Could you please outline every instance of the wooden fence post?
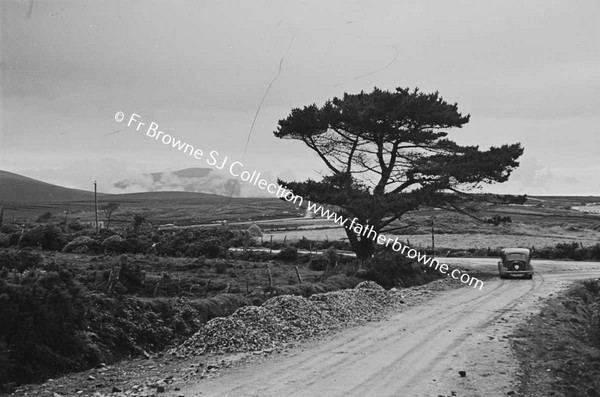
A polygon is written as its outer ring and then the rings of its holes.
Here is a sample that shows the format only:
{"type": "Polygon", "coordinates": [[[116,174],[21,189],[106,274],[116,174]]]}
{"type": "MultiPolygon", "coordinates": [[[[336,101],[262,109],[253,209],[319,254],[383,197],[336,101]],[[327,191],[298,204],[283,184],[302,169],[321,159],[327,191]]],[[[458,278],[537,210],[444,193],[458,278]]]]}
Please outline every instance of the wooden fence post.
{"type": "Polygon", "coordinates": [[[108,290],[107,293],[111,293],[116,283],[119,279],[121,267],[121,265],[117,265],[119,266],[114,266],[110,273],[109,280],[108,290]]]}
{"type": "Polygon", "coordinates": [[[271,271],[270,267],[267,267],[268,274],[269,278],[269,285],[272,286],[273,286],[273,280],[271,271]]]}
{"type": "Polygon", "coordinates": [[[304,283],[303,282],[303,281],[300,274],[298,267],[299,266],[295,266],[295,271],[298,278],[300,284],[304,283]]]}
{"type": "Polygon", "coordinates": [[[204,298],[207,298],[208,290],[209,292],[209,287],[211,283],[211,282],[210,278],[207,282],[205,290],[204,298]]]}

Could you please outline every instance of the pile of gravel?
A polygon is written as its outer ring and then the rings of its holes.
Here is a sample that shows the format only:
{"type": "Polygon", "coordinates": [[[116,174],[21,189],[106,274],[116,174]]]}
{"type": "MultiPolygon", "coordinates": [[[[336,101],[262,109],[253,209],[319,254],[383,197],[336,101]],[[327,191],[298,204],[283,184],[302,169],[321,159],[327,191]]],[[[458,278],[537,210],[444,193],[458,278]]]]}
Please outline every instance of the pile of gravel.
{"type": "Polygon", "coordinates": [[[257,351],[285,346],[315,336],[326,334],[346,326],[358,324],[378,318],[388,310],[403,303],[401,295],[396,291],[387,291],[374,282],[366,281],[351,289],[312,295],[310,298],[288,295],[278,296],[268,300],[261,307],[249,306],[240,308],[228,317],[215,318],[208,322],[195,334],[178,347],[168,351],[173,355],[185,357],[210,353],[232,353],[257,351]]]}

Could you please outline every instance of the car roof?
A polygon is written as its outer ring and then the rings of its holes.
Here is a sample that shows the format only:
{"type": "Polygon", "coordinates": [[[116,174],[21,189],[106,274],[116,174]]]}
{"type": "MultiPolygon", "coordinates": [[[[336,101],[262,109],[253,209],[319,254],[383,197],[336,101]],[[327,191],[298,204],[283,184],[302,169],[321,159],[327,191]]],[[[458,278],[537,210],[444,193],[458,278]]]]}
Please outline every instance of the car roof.
{"type": "Polygon", "coordinates": [[[526,248],[505,248],[501,250],[503,254],[517,254],[515,253],[528,255],[530,254],[530,250],[526,248]]]}

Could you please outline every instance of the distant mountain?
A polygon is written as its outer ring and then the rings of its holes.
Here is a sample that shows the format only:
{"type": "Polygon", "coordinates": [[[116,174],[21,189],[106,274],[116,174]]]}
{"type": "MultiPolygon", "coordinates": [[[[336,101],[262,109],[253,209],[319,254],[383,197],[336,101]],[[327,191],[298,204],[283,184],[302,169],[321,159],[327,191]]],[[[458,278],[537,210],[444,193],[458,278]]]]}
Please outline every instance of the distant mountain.
{"type": "MultiPolygon", "coordinates": [[[[44,182],[16,174],[0,170],[0,201],[29,202],[52,202],[79,201],[94,200],[94,193],[89,191],[68,188],[44,182]]],[[[98,194],[99,197],[106,196],[103,194],[98,194]]]]}
{"type": "Polygon", "coordinates": [[[126,191],[159,192],[157,191],[175,191],[214,194],[218,195],[239,197],[241,194],[241,189],[239,181],[230,175],[216,172],[210,168],[197,168],[188,168],[171,172],[159,172],[140,175],[136,177],[129,177],[112,184],[117,188],[126,191]]]}
{"type": "MultiPolygon", "coordinates": [[[[94,201],[94,192],[68,188],[44,182],[31,178],[5,171],[0,170],[0,202],[12,202],[25,203],[42,202],[46,203],[61,202],[69,202],[94,201]]],[[[219,195],[180,191],[155,191],[150,192],[115,194],[98,193],[98,199],[105,202],[109,200],[117,202],[124,201],[141,201],[152,200],[156,201],[167,200],[202,200],[221,201],[227,198],[219,195]]]]}

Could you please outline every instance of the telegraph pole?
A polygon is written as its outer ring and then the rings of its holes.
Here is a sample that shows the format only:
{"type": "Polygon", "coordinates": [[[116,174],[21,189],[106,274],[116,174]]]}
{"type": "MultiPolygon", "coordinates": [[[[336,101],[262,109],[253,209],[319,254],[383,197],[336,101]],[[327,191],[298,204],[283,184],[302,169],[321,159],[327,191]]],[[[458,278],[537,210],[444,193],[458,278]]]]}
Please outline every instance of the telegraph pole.
{"type": "Polygon", "coordinates": [[[434,217],[432,214],[431,219],[431,232],[432,250],[432,255],[435,255],[435,245],[434,228],[434,217]]]}
{"type": "Polygon", "coordinates": [[[95,179],[94,184],[94,193],[95,211],[95,217],[96,229],[96,233],[97,235],[99,230],[98,223],[98,215],[97,196],[97,184],[95,179]]]}

